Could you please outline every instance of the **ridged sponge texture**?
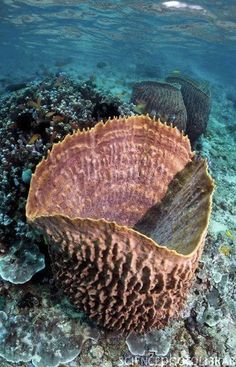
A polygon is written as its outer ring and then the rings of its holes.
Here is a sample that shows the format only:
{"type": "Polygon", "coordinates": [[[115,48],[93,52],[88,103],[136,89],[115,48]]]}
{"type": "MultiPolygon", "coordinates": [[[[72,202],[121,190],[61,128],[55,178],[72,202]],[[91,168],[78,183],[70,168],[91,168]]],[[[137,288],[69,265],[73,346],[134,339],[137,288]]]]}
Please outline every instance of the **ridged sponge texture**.
{"type": "Polygon", "coordinates": [[[187,121],[186,132],[191,142],[194,143],[200,135],[204,133],[207,127],[211,106],[211,95],[208,83],[200,83],[186,76],[179,74],[174,73],[166,78],[167,82],[172,83],[178,83],[181,87],[181,91],[186,109],[187,113],[187,121]]]}
{"type": "Polygon", "coordinates": [[[90,131],[80,132],[67,136],[62,143],[55,144],[47,159],[42,161],[38,166],[32,178],[27,207],[27,211],[31,216],[45,215],[54,213],[66,215],[70,217],[78,217],[98,219],[103,218],[124,225],[133,226],[146,211],[151,206],[157,202],[164,196],[169,184],[172,179],[193,157],[188,139],[181,134],[178,130],[157,122],[146,116],[137,116],[110,120],[106,124],[100,123],[90,131]]]}
{"type": "Polygon", "coordinates": [[[188,140],[178,130],[155,121],[146,116],[110,120],[105,124],[100,124],[89,131],[68,136],[62,143],[56,145],[46,160],[39,164],[32,179],[26,210],[28,220],[46,233],[51,242],[49,248],[56,280],[74,304],[85,310],[89,317],[108,329],[117,330],[127,333],[131,331],[143,332],[166,325],[171,317],[176,316],[182,307],[203,247],[210,213],[213,184],[203,160],[194,161],[188,140]]]}
{"type": "Polygon", "coordinates": [[[143,81],[134,85],[131,98],[131,102],[137,105],[141,105],[145,113],[149,113],[150,115],[160,117],[162,121],[166,121],[168,124],[172,124],[182,131],[186,131],[187,114],[180,88],[178,84],[174,85],[174,84],[162,82],[152,81],[143,81]]]}

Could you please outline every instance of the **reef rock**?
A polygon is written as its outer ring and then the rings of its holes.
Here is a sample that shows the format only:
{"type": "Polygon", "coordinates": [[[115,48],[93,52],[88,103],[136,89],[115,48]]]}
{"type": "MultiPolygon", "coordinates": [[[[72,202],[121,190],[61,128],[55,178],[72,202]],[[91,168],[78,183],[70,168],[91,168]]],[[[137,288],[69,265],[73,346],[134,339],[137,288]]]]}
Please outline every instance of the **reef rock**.
{"type": "Polygon", "coordinates": [[[143,332],[165,326],[171,317],[177,316],[183,305],[202,251],[210,214],[213,185],[204,160],[195,160],[189,141],[177,128],[173,128],[145,116],[134,116],[127,118],[117,118],[98,124],[89,131],[77,132],[67,136],[62,142],[54,145],[47,158],[38,165],[32,177],[26,210],[27,220],[42,230],[50,240],[49,248],[52,260],[54,273],[58,284],[73,303],[84,310],[89,317],[108,329],[124,332],[143,332]]]}

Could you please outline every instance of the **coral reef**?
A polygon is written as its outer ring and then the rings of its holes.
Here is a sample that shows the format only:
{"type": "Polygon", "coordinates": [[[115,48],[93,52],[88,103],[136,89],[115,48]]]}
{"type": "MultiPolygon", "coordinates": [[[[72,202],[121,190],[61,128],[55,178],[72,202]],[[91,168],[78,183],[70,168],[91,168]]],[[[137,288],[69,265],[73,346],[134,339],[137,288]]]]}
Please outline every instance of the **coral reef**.
{"type": "Polygon", "coordinates": [[[191,142],[194,143],[200,135],[204,133],[206,129],[209,117],[211,105],[211,95],[208,83],[203,83],[197,82],[193,80],[186,76],[179,73],[174,73],[166,78],[166,81],[170,83],[176,83],[180,85],[184,103],[187,113],[187,123],[186,132],[191,142]]]}
{"type": "Polygon", "coordinates": [[[142,113],[147,113],[151,116],[155,116],[161,119],[161,121],[166,122],[175,126],[181,131],[185,131],[186,127],[187,115],[180,89],[178,86],[169,83],[150,81],[143,81],[134,85],[132,93],[131,102],[136,105],[142,105],[142,113]]]}
{"type": "MultiPolygon", "coordinates": [[[[90,81],[78,83],[63,75],[57,75],[30,84],[25,88],[1,98],[0,119],[0,136],[1,148],[0,159],[1,179],[0,228],[0,253],[5,254],[15,245],[26,242],[30,246],[29,241],[33,245],[39,246],[42,250],[43,239],[31,231],[25,220],[25,206],[31,175],[36,165],[48,151],[54,143],[62,139],[66,135],[79,128],[90,127],[96,123],[97,111],[101,105],[115,106],[119,114],[130,113],[130,109],[116,98],[98,92],[94,83],[90,81]]],[[[103,116],[109,115],[111,111],[103,109],[103,116]]]]}
{"type": "MultiPolygon", "coordinates": [[[[235,164],[236,158],[234,121],[236,120],[234,102],[228,98],[228,92],[225,86],[213,84],[212,88],[213,92],[213,104],[208,126],[196,147],[207,160],[209,169],[217,184],[213,200],[213,209],[206,242],[193,285],[189,295],[187,304],[179,319],[172,322],[170,327],[143,335],[140,341],[142,354],[128,338],[127,345],[119,333],[113,335],[105,334],[100,330],[101,336],[98,340],[90,339],[84,344],[79,356],[71,362],[62,362],[60,367],[81,367],[156,366],[217,366],[232,367],[236,366],[235,353],[236,344],[235,295],[235,254],[236,234],[235,230],[236,202],[235,164]]],[[[28,241],[40,246],[42,238],[36,236],[26,224],[24,217],[24,208],[29,185],[22,180],[23,171],[29,169],[34,172],[35,166],[46,153],[54,141],[59,141],[70,131],[77,128],[74,124],[75,120],[81,121],[81,126],[86,127],[87,115],[92,126],[96,121],[91,117],[94,104],[89,97],[98,92],[88,83],[78,83],[64,76],[47,78],[43,81],[34,81],[26,88],[2,97],[0,106],[1,172],[1,195],[0,212],[1,230],[0,253],[7,253],[11,247],[22,241],[28,247],[28,241]],[[41,110],[50,115],[55,109],[58,114],[70,117],[60,122],[55,122],[48,116],[50,128],[42,123],[40,139],[34,131],[34,125],[29,129],[21,130],[15,126],[16,117],[21,113],[29,112],[35,117],[36,125],[40,111],[27,105],[27,101],[37,101],[38,95],[41,100],[41,110]],[[85,99],[80,92],[81,88],[89,91],[85,99]],[[74,100],[83,106],[75,110],[74,100]],[[76,118],[70,118],[75,112],[76,118]]],[[[25,284],[15,286],[6,281],[0,282],[0,310],[6,314],[4,325],[5,335],[0,325],[0,347],[6,344],[5,336],[10,335],[9,320],[25,320],[32,342],[32,351],[40,350],[41,341],[33,333],[32,320],[36,319],[38,326],[42,315],[41,329],[45,330],[44,325],[52,326],[52,319],[58,324],[58,329],[63,329],[63,319],[66,325],[78,325],[77,331],[84,337],[83,330],[87,330],[89,325],[79,312],[72,308],[52,284],[51,274],[43,270],[25,284]]],[[[24,356],[19,348],[17,352],[18,362],[8,362],[0,356],[0,367],[33,367],[32,362],[23,362],[24,356]]],[[[119,102],[119,112],[124,115],[132,114],[132,106],[119,102]]],[[[58,352],[57,346],[58,338],[50,345],[52,356],[58,352]]],[[[61,357],[61,361],[66,360],[67,349],[71,347],[66,343],[60,352],[66,355],[61,357]]],[[[100,92],[106,102],[112,102],[113,98],[100,92]]],[[[117,87],[117,80],[112,80],[111,89],[117,87]]],[[[69,344],[74,340],[73,333],[67,340],[69,344]]],[[[18,345],[26,348],[22,340],[18,345]]],[[[103,87],[108,79],[103,78],[103,87]]],[[[46,265],[50,261],[46,255],[46,265]]]]}
{"type": "MultiPolygon", "coordinates": [[[[7,305],[5,308],[5,312],[0,310],[0,356],[4,357],[7,361],[15,363],[32,361],[33,367],[55,367],[73,360],[80,354],[83,344],[89,339],[97,339],[99,335],[97,331],[83,321],[83,315],[75,314],[69,304],[65,304],[67,310],[67,314],[59,304],[55,305],[52,300],[47,291],[41,287],[40,293],[28,285],[28,293],[23,293],[21,288],[19,291],[21,299],[17,303],[13,302],[7,295],[7,305]]],[[[14,292],[14,286],[6,284],[8,291],[14,292]]]]}
{"type": "Polygon", "coordinates": [[[21,284],[26,282],[36,273],[41,270],[45,267],[45,263],[43,254],[41,254],[38,247],[33,243],[28,240],[23,243],[18,243],[11,247],[5,256],[0,257],[0,275],[3,279],[11,282],[17,284],[21,284]]]}
{"type": "Polygon", "coordinates": [[[203,159],[194,160],[188,139],[176,128],[172,128],[146,116],[135,116],[127,118],[118,118],[97,125],[89,131],[75,133],[66,137],[62,143],[54,145],[50,154],[37,167],[32,179],[26,209],[27,220],[42,230],[52,241],[49,247],[54,272],[59,285],[76,305],[83,308],[90,317],[109,329],[141,332],[164,326],[182,307],[202,250],[206,233],[211,205],[212,182],[203,159]]]}
{"type": "Polygon", "coordinates": [[[130,352],[134,355],[142,356],[147,352],[153,352],[157,356],[166,356],[170,350],[171,344],[170,339],[171,341],[171,330],[167,328],[163,330],[155,330],[140,336],[132,333],[126,338],[126,343],[128,347],[130,352]]]}

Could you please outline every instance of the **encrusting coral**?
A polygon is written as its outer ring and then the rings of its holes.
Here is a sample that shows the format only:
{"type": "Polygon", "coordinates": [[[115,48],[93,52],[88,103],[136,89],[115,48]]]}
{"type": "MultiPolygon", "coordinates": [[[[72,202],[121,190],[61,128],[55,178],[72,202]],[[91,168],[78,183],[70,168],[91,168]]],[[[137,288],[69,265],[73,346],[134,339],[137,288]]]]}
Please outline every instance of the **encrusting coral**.
{"type": "Polygon", "coordinates": [[[45,299],[46,295],[43,291],[43,305],[36,307],[29,307],[22,305],[22,308],[16,304],[9,306],[10,310],[6,313],[0,310],[0,366],[16,366],[20,362],[26,362],[18,366],[51,367],[57,367],[74,359],[80,354],[83,344],[89,339],[97,340],[99,335],[96,330],[87,325],[81,318],[73,318],[63,312],[60,306],[53,306],[48,299],[45,299]],[[4,357],[10,364],[3,364],[1,357],[4,357]]]}
{"type": "Polygon", "coordinates": [[[83,308],[90,318],[107,328],[113,330],[142,332],[163,327],[182,308],[203,248],[210,213],[213,182],[207,171],[206,161],[199,159],[195,159],[188,139],[177,129],[145,116],[134,116],[126,118],[115,118],[104,123],[100,123],[90,130],[69,135],[60,143],[54,145],[47,158],[38,165],[32,177],[26,209],[28,222],[42,229],[50,240],[49,248],[56,280],[75,305],[83,308]]]}
{"type": "Polygon", "coordinates": [[[16,243],[5,256],[0,256],[0,275],[3,279],[11,282],[17,284],[22,284],[26,282],[37,272],[41,270],[45,267],[45,262],[44,255],[40,253],[38,247],[29,241],[25,241],[21,243],[16,243]]]}

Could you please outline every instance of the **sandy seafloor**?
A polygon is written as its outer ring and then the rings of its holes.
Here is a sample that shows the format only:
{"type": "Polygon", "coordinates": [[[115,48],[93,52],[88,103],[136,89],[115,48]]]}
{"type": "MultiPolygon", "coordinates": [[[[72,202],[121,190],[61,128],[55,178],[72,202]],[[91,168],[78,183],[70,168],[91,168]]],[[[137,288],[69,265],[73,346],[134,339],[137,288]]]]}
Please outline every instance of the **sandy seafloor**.
{"type": "MultiPolygon", "coordinates": [[[[59,306],[57,301],[52,301],[55,296],[50,293],[46,285],[35,285],[28,282],[26,286],[16,286],[6,282],[0,285],[6,290],[7,306],[1,295],[1,309],[8,314],[19,316],[16,332],[23,335],[26,347],[19,346],[15,348],[15,354],[23,355],[21,349],[30,351],[29,345],[37,343],[38,353],[42,355],[47,347],[44,343],[41,353],[39,342],[35,333],[44,333],[49,340],[48,349],[61,349],[57,354],[58,360],[63,360],[66,355],[68,359],[72,359],[72,355],[80,343],[70,338],[71,319],[78,335],[91,336],[83,345],[80,355],[71,362],[64,361],[60,366],[82,367],[155,366],[236,366],[236,296],[235,292],[236,254],[235,250],[236,236],[236,101],[232,90],[225,89],[223,85],[218,82],[212,85],[212,109],[207,130],[197,147],[201,147],[201,155],[207,158],[210,172],[215,180],[216,187],[213,202],[212,214],[204,251],[187,304],[179,319],[172,322],[166,329],[151,333],[136,340],[136,344],[127,346],[126,340],[115,335],[108,335],[87,324],[87,320],[80,321],[80,314],[69,308],[64,299],[59,306]],[[22,315],[15,306],[22,293],[32,290],[42,296],[42,303],[36,311],[28,311],[22,315]],[[53,334],[53,318],[70,339],[62,340],[58,331],[53,334]],[[130,350],[134,352],[138,350],[143,356],[132,354],[130,350]],[[34,330],[31,325],[38,325],[34,330]],[[72,352],[68,351],[71,346],[72,352]]],[[[128,83],[123,83],[124,78],[114,75],[109,78],[105,75],[97,78],[97,82],[101,88],[128,99],[129,88],[128,83]]],[[[10,366],[33,367],[33,363],[19,361],[18,363],[8,362],[0,356],[0,367],[6,367],[10,366]]],[[[50,367],[46,359],[38,364],[42,367],[50,367]]],[[[46,356],[51,359],[50,352],[46,356]]],[[[1,349],[0,354],[5,354],[1,349]]]]}

